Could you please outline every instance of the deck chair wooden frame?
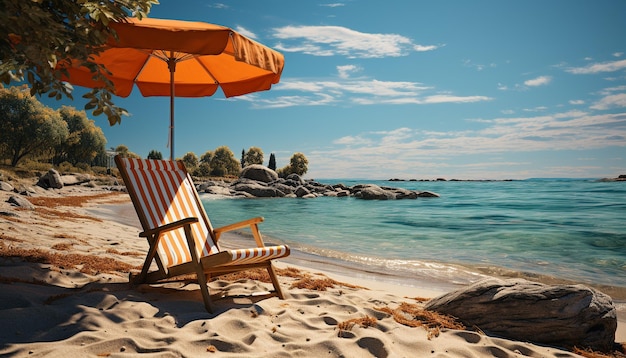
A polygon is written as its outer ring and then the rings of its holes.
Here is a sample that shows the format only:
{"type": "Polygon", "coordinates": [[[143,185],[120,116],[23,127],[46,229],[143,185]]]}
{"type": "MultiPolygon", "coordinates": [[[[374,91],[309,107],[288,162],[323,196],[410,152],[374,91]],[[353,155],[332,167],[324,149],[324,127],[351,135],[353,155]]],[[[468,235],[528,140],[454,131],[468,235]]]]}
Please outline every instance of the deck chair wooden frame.
{"type": "Polygon", "coordinates": [[[181,161],[126,158],[117,155],[115,161],[133,203],[143,229],[139,236],[147,238],[149,249],[141,271],[137,276],[131,278],[132,283],[156,283],[194,274],[200,287],[205,307],[209,312],[213,312],[210,294],[207,283],[212,276],[258,268],[267,269],[274,288],[273,294],[283,300],[284,296],[272,264],[272,260],[288,256],[291,250],[285,245],[265,246],[258,225],[264,220],[261,216],[218,228],[213,228],[202,204],[191,177],[181,161]],[[246,228],[250,228],[256,244],[255,248],[223,250],[218,246],[218,241],[224,232],[246,228]],[[149,272],[152,262],[156,262],[157,269],[149,272]]]}

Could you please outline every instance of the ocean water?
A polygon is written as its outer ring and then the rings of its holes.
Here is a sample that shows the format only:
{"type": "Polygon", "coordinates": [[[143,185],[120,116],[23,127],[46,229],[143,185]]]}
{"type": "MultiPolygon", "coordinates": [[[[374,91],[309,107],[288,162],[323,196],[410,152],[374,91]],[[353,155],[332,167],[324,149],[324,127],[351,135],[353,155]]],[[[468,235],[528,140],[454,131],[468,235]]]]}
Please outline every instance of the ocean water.
{"type": "Polygon", "coordinates": [[[294,250],[322,261],[333,261],[342,266],[399,277],[418,277],[423,280],[463,284],[473,282],[487,275],[500,274],[530,278],[550,278],[617,289],[621,296],[626,288],[626,182],[600,182],[596,180],[533,179],[520,181],[460,181],[432,182],[410,181],[401,182],[354,180],[319,180],[328,184],[342,183],[349,186],[364,183],[436,192],[441,198],[419,198],[415,200],[370,201],[351,198],[333,198],[323,197],[312,199],[277,198],[265,199],[236,199],[202,195],[203,203],[215,227],[256,216],[265,217],[261,229],[266,241],[287,244],[294,250]]]}

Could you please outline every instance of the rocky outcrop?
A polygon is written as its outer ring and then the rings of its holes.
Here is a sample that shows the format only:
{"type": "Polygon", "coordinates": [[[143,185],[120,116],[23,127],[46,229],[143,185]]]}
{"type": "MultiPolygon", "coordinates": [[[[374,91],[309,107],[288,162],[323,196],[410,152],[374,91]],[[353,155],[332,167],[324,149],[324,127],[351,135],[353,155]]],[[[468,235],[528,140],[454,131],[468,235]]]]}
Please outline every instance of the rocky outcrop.
{"type": "Polygon", "coordinates": [[[393,200],[397,198],[394,192],[390,190],[386,190],[376,185],[370,184],[365,185],[358,185],[354,187],[355,192],[354,195],[355,197],[367,200],[393,200]]]}
{"type": "Polygon", "coordinates": [[[275,181],[279,178],[276,172],[262,165],[258,164],[254,164],[244,167],[240,174],[240,178],[248,179],[261,182],[268,183],[275,181]]]}
{"type": "Polygon", "coordinates": [[[623,175],[620,175],[616,178],[608,178],[600,179],[600,181],[608,182],[625,181],[626,181],[626,174],[621,174],[623,175]]]}
{"type": "Polygon", "coordinates": [[[285,178],[279,178],[276,172],[261,165],[250,165],[243,169],[238,180],[230,183],[222,181],[208,181],[197,184],[196,188],[198,192],[226,196],[236,196],[252,198],[257,197],[279,197],[302,198],[314,198],[322,196],[331,197],[353,197],[368,200],[385,200],[412,199],[428,197],[439,197],[439,195],[431,192],[410,190],[401,188],[383,187],[372,184],[363,184],[349,187],[341,183],[330,185],[303,179],[300,175],[291,174],[285,178]]]}
{"type": "Polygon", "coordinates": [[[231,183],[220,181],[208,181],[197,185],[197,191],[215,195],[252,197],[281,197],[304,198],[314,198],[322,196],[331,197],[353,197],[368,200],[387,200],[410,199],[429,197],[440,197],[435,193],[424,191],[417,191],[400,188],[384,187],[372,184],[363,184],[350,187],[340,183],[332,185],[325,184],[310,180],[305,180],[297,174],[291,174],[285,178],[279,178],[275,171],[260,165],[250,165],[243,169],[239,179],[231,183]]]}
{"type": "Polygon", "coordinates": [[[4,181],[0,181],[0,190],[2,191],[6,191],[10,192],[15,190],[13,186],[9,183],[4,181]]]}
{"type": "Polygon", "coordinates": [[[12,195],[8,198],[7,202],[14,206],[21,208],[30,210],[34,210],[35,206],[29,201],[21,196],[12,195]]]}
{"type": "Polygon", "coordinates": [[[63,188],[63,182],[60,175],[58,171],[54,169],[50,169],[46,174],[42,175],[37,183],[37,185],[45,189],[59,189],[63,188]]]}
{"type": "Polygon", "coordinates": [[[264,185],[260,182],[248,181],[244,182],[240,182],[236,183],[232,188],[236,194],[238,192],[242,192],[247,193],[255,197],[283,197],[286,195],[279,190],[275,188],[270,186],[264,185]]]}
{"type": "Polygon", "coordinates": [[[612,350],[617,326],[616,310],[611,298],[600,292],[582,285],[546,285],[521,279],[502,280],[493,278],[476,283],[466,288],[452,292],[426,302],[425,309],[435,311],[456,317],[467,326],[475,326],[486,333],[517,340],[568,348],[576,347],[604,351],[612,350]]]}
{"type": "Polygon", "coordinates": [[[85,174],[70,174],[66,175],[60,175],[61,183],[65,186],[79,185],[91,182],[93,179],[93,177],[89,175],[85,174]]]}

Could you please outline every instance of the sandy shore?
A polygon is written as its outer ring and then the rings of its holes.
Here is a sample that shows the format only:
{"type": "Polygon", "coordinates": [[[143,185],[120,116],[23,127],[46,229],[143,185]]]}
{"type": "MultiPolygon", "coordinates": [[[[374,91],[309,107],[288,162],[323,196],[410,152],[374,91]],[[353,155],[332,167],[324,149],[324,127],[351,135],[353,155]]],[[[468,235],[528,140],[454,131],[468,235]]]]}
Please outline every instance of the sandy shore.
{"type": "MultiPolygon", "coordinates": [[[[0,191],[0,286],[0,356],[27,357],[123,356],[178,357],[218,356],[223,357],[404,357],[578,357],[572,353],[553,348],[491,337],[468,330],[432,327],[413,327],[397,322],[392,315],[402,306],[419,309],[423,298],[431,298],[443,293],[440,286],[431,288],[396,285],[356,277],[350,274],[322,273],[317,267],[298,260],[298,267],[288,260],[278,262],[282,287],[287,292],[285,301],[259,294],[271,287],[267,283],[246,278],[223,278],[210,283],[211,293],[230,295],[215,302],[216,312],[210,315],[204,309],[197,285],[186,283],[130,286],[127,273],[141,265],[148,246],[144,239],[137,236],[140,231],[127,195],[78,186],[55,191],[38,190],[28,199],[37,206],[35,210],[16,210],[5,201],[14,193],[0,191]],[[299,283],[317,280],[330,285],[323,292],[299,283]]],[[[619,324],[616,341],[626,342],[623,319],[619,324]]]]}

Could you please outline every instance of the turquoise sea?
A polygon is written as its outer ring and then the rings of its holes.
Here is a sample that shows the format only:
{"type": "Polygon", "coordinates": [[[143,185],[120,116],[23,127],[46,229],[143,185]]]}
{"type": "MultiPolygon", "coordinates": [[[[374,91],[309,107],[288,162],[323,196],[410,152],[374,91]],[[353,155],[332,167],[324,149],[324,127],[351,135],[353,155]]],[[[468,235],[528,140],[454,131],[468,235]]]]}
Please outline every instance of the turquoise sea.
{"type": "Polygon", "coordinates": [[[383,274],[383,279],[403,281],[415,280],[425,284],[436,282],[440,284],[463,285],[480,279],[485,275],[497,275],[588,284],[608,290],[616,298],[626,300],[626,182],[601,182],[596,180],[568,179],[531,179],[518,181],[415,181],[317,180],[327,184],[343,183],[348,186],[365,183],[439,193],[440,198],[419,198],[415,200],[369,201],[352,198],[338,198],[322,197],[311,199],[277,198],[267,199],[236,199],[202,195],[205,207],[215,227],[256,216],[264,216],[265,222],[260,226],[266,241],[287,243],[294,252],[310,261],[330,264],[340,271],[344,268],[359,272],[383,274]]]}

